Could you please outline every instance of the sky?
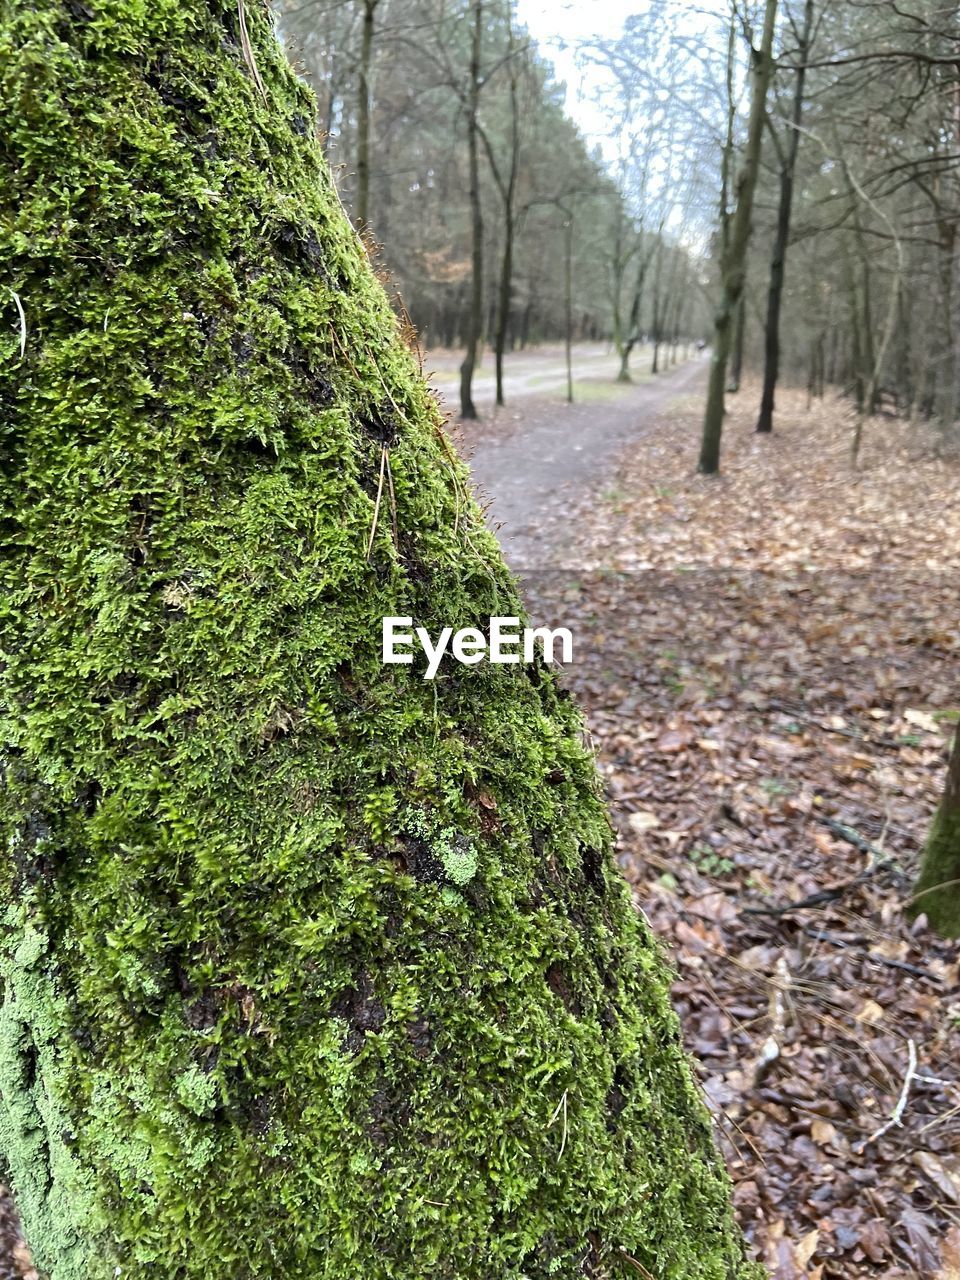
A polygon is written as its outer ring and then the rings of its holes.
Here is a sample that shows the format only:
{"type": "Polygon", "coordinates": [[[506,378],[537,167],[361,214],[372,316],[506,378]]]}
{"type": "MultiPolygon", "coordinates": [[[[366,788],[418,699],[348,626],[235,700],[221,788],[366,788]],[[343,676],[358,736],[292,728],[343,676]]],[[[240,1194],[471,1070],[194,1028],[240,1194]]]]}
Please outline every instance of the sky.
{"type": "Polygon", "coordinates": [[[638,8],[633,0],[517,0],[517,16],[528,28],[537,41],[544,56],[554,63],[557,78],[567,83],[567,110],[591,143],[600,141],[607,135],[608,127],[603,114],[592,100],[596,72],[591,73],[577,66],[574,54],[575,43],[598,36],[611,39],[619,34],[627,17],[638,8]]]}

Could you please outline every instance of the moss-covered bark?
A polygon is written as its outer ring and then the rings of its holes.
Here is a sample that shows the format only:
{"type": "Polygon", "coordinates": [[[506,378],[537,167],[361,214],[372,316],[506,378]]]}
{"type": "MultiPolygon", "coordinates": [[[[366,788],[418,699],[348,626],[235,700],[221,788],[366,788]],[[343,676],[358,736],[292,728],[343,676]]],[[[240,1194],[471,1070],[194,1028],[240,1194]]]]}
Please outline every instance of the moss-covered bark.
{"type": "Polygon", "coordinates": [[[943,798],[935,816],[923,857],[920,875],[911,900],[912,915],[926,914],[931,927],[945,937],[960,938],[960,730],[954,741],[943,798]]]}
{"type": "Polygon", "coordinates": [[[610,862],[608,826],[576,711],[543,668],[454,667],[431,686],[410,668],[380,666],[380,617],[409,614],[433,630],[518,611],[515,590],[440,431],[438,417],[328,179],[313,132],[313,101],[285,64],[261,7],[210,0],[0,0],[0,191],[5,281],[0,358],[0,734],[3,933],[0,942],[0,1145],[39,1266],[53,1280],[292,1277],[314,1280],[534,1280],[636,1273],[728,1280],[747,1275],[724,1177],[670,1011],[665,966],[610,862]]]}

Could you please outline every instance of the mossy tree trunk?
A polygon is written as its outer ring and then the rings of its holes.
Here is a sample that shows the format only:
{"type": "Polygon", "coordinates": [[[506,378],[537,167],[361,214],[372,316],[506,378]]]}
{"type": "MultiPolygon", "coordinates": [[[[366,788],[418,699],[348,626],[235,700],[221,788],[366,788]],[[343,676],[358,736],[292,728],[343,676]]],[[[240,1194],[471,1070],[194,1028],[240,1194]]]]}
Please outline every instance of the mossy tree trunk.
{"type": "Polygon", "coordinates": [[[752,1274],[730,1215],[727,1181],[681,1044],[660,952],[615,871],[600,790],[576,711],[543,665],[451,667],[432,685],[415,668],[381,665],[381,617],[407,614],[432,631],[520,612],[519,600],[365,255],[339,203],[314,135],[314,101],[285,64],[263,6],[223,0],[90,1],[0,0],[0,198],[7,297],[0,337],[0,893],[0,1149],[40,1271],[51,1280],[277,1280],[542,1280],[632,1273],[627,1255],[656,1276],[732,1280],[752,1274]]]}
{"type": "Polygon", "coordinates": [[[945,937],[960,938],[960,726],[954,739],[943,798],[934,820],[924,853],[920,875],[911,902],[912,915],[925,914],[934,929],[945,937]]]}

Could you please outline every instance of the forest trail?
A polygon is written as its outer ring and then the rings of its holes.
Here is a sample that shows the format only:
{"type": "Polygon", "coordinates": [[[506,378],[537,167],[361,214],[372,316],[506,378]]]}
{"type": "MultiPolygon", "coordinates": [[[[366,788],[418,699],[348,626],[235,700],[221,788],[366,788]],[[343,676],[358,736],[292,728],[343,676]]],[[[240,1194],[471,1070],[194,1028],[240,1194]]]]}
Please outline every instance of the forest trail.
{"type": "Polygon", "coordinates": [[[652,381],[626,387],[610,385],[611,399],[599,403],[593,398],[569,406],[565,401],[527,400],[515,412],[509,398],[502,417],[490,425],[461,424],[460,447],[469,461],[474,487],[487,509],[487,520],[497,533],[509,565],[517,572],[576,565],[577,556],[572,555],[569,510],[604,485],[616,485],[619,454],[629,445],[646,434],[653,419],[679,397],[699,391],[705,383],[708,360],[695,358],[652,381]]]}

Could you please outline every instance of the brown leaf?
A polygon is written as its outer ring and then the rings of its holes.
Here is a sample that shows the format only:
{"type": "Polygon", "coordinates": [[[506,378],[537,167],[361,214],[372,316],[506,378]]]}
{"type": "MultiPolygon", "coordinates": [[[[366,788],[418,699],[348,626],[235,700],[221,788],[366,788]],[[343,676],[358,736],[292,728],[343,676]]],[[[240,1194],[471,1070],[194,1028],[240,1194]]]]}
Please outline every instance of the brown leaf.
{"type": "Polygon", "coordinates": [[[928,1151],[919,1151],[914,1153],[913,1160],[922,1170],[927,1177],[939,1190],[948,1202],[960,1204],[960,1158],[943,1159],[928,1151]]]}

